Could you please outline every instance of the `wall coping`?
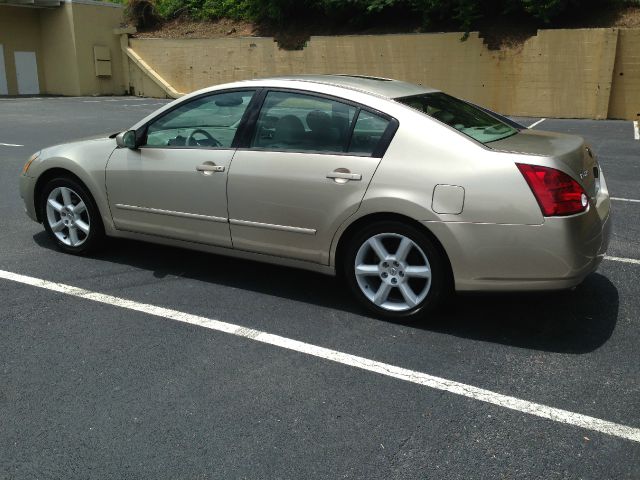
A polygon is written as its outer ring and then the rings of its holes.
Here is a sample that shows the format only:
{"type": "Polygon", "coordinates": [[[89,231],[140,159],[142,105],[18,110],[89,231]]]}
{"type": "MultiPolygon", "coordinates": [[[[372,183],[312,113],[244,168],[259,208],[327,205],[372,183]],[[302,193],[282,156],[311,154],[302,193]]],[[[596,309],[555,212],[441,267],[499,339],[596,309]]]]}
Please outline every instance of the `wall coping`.
{"type": "Polygon", "coordinates": [[[124,5],[117,3],[100,1],[96,0],[64,0],[64,3],[75,4],[91,5],[96,6],[101,6],[105,7],[123,9],[124,5]]]}

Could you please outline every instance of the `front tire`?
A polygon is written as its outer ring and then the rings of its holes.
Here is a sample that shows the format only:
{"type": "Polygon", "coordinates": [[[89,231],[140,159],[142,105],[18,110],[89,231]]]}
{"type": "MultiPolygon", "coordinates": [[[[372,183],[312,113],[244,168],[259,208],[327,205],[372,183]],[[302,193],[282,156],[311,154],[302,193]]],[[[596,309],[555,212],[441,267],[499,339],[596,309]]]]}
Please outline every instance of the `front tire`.
{"type": "Polygon", "coordinates": [[[403,321],[414,321],[422,318],[435,307],[443,296],[447,287],[445,263],[440,252],[428,235],[413,226],[398,221],[385,221],[372,224],[361,230],[352,237],[347,247],[342,266],[346,281],[354,295],[365,308],[377,316],[387,319],[403,321]]]}
{"type": "Polygon", "coordinates": [[[58,177],[47,182],[42,191],[40,199],[41,213],[45,230],[60,249],[68,253],[77,254],[83,254],[96,249],[102,242],[104,238],[104,228],[98,210],[92,197],[85,187],[74,179],[67,177],[58,177]]]}

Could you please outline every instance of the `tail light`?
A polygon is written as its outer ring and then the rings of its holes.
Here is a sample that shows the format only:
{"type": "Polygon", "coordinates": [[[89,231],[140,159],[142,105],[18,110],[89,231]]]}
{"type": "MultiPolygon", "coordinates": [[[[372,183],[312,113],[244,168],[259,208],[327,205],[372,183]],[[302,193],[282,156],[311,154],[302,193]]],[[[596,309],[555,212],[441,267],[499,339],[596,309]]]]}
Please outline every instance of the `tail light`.
{"type": "Polygon", "coordinates": [[[556,169],[540,166],[524,164],[516,164],[532,191],[539,205],[544,216],[562,216],[576,214],[587,210],[588,198],[583,188],[575,180],[565,173],[556,169]]]}

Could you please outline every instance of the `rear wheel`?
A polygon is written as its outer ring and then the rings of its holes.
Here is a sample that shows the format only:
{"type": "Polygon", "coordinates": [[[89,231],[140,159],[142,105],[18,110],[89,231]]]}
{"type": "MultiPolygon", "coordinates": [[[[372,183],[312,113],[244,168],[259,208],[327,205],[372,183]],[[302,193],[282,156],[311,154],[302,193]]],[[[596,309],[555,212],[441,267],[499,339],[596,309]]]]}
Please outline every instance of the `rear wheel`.
{"type": "Polygon", "coordinates": [[[423,232],[409,225],[400,222],[388,221],[373,224],[363,229],[352,238],[347,248],[343,267],[346,280],[358,300],[370,311],[383,318],[402,320],[416,320],[435,307],[442,296],[446,286],[445,264],[439,251],[429,237],[423,232]]]}
{"type": "Polygon", "coordinates": [[[96,206],[91,196],[84,186],[72,178],[60,177],[51,180],[43,187],[41,198],[41,210],[45,230],[56,243],[60,249],[69,253],[81,254],[97,248],[104,238],[104,229],[96,206]]]}

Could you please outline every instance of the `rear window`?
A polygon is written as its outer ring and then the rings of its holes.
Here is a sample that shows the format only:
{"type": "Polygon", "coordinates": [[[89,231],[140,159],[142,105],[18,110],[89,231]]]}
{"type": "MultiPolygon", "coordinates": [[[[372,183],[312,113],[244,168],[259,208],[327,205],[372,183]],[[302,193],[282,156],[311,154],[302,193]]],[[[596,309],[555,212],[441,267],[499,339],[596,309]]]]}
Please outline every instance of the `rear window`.
{"type": "Polygon", "coordinates": [[[397,101],[422,112],[456,129],[470,137],[484,144],[503,139],[516,134],[518,130],[483,110],[473,105],[441,92],[435,92],[408,97],[396,98],[397,101]]]}

